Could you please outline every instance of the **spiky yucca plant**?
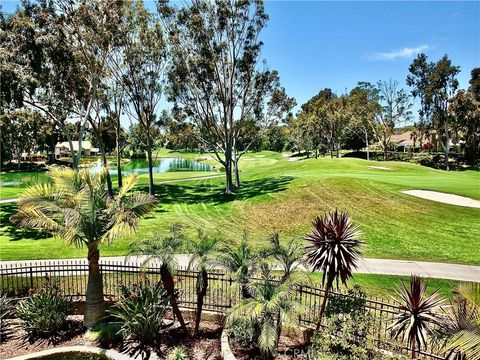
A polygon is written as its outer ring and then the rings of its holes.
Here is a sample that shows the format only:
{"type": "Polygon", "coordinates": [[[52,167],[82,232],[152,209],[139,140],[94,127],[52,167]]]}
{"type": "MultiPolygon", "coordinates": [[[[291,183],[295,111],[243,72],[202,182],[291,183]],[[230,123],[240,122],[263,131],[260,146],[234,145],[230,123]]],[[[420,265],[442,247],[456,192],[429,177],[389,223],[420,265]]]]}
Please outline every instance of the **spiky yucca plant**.
{"type": "Polygon", "coordinates": [[[279,321],[292,327],[298,325],[298,320],[301,310],[301,305],[295,298],[295,286],[288,281],[280,283],[274,279],[271,269],[268,265],[262,263],[261,270],[261,277],[259,281],[251,282],[247,285],[250,297],[242,299],[241,302],[233,307],[227,318],[227,327],[236,320],[249,319],[256,329],[259,329],[257,341],[259,347],[265,359],[273,359],[273,354],[278,344],[278,340],[281,335],[276,332],[283,327],[276,326],[277,313],[279,321]]]}
{"type": "Polygon", "coordinates": [[[357,263],[361,255],[359,249],[363,242],[359,240],[360,234],[358,226],[352,223],[347,213],[336,210],[322,217],[317,217],[314,221],[311,233],[306,236],[306,240],[310,243],[306,246],[307,252],[306,258],[313,271],[319,271],[323,272],[322,285],[325,289],[324,297],[319,315],[319,320],[317,324],[317,330],[320,328],[322,319],[324,314],[329,294],[335,283],[337,288],[340,282],[346,285],[347,281],[352,275],[353,269],[357,267],[357,263]]]}
{"type": "Polygon", "coordinates": [[[123,235],[132,235],[137,229],[138,220],[156,208],[156,199],[152,196],[131,192],[137,181],[137,175],[132,175],[126,178],[123,187],[112,197],[108,195],[106,184],[107,169],[93,175],[88,169],[78,171],[67,168],[54,167],[48,172],[54,184],[39,184],[27,188],[18,200],[18,213],[11,217],[12,221],[24,227],[44,230],[54,234],[79,247],[86,246],[88,251],[88,278],[84,322],[87,327],[92,327],[104,316],[105,308],[103,289],[103,282],[99,262],[100,254],[98,245],[102,242],[109,242],[123,235]]]}
{"type": "Polygon", "coordinates": [[[440,318],[440,308],[443,303],[443,299],[438,296],[438,289],[429,295],[426,295],[427,284],[423,282],[420,277],[416,275],[411,275],[410,284],[408,288],[404,281],[401,287],[397,289],[395,301],[399,303],[400,307],[400,312],[394,316],[390,328],[395,338],[402,337],[402,341],[406,340],[407,344],[412,350],[412,358],[414,358],[417,351],[426,346],[427,342],[427,337],[434,334],[434,325],[439,324],[440,318]]]}
{"type": "Polygon", "coordinates": [[[480,360],[480,283],[469,283],[467,284],[460,284],[458,288],[455,292],[455,298],[442,324],[442,335],[447,335],[447,340],[445,346],[450,353],[448,358],[455,359],[463,359],[480,360]]]}

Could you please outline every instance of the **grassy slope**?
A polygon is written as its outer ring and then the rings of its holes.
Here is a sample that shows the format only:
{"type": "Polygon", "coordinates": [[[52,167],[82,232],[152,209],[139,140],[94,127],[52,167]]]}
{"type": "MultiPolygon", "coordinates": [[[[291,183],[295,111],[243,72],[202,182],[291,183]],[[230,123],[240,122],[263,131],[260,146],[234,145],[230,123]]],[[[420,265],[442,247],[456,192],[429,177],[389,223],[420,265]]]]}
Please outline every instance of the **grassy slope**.
{"type": "MultiPolygon", "coordinates": [[[[368,162],[356,159],[313,159],[300,162],[289,162],[279,154],[264,152],[256,154],[246,154],[242,162],[242,187],[235,196],[223,195],[224,178],[220,178],[158,185],[157,192],[161,198],[161,205],[153,215],[141,222],[139,233],[133,238],[119,240],[110,246],[102,249],[102,255],[114,255],[125,254],[129,243],[135,239],[166,230],[174,220],[188,225],[192,234],[197,227],[212,231],[219,230],[232,240],[238,239],[244,228],[248,230],[255,245],[260,247],[265,237],[274,230],[280,231],[284,239],[293,236],[302,236],[309,228],[311,220],[317,215],[336,207],[349,211],[352,217],[362,228],[367,245],[363,252],[369,257],[427,260],[459,263],[480,264],[480,253],[477,248],[480,237],[480,210],[438,203],[401,194],[400,189],[427,189],[454,193],[480,199],[480,173],[472,171],[446,173],[412,164],[389,162],[368,162]],[[390,171],[370,168],[369,166],[384,166],[394,169],[390,171]]],[[[7,223],[8,216],[14,212],[14,205],[2,206],[0,217],[2,234],[0,238],[0,259],[64,258],[84,256],[86,250],[78,250],[53,238],[47,238],[36,232],[18,229],[7,223]]],[[[143,178],[138,189],[146,190],[147,183],[143,178]]],[[[199,154],[188,154],[195,159],[199,154]]]]}

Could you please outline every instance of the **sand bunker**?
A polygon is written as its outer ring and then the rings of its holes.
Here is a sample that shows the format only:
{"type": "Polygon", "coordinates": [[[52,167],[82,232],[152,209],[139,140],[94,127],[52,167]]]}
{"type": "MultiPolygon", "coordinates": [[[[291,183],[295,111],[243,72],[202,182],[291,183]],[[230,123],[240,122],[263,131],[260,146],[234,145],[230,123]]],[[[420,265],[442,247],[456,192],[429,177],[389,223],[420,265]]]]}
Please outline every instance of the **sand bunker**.
{"type": "Polygon", "coordinates": [[[451,194],[433,191],[421,190],[406,190],[401,192],[403,193],[425,199],[459,206],[476,208],[480,208],[480,201],[467,197],[451,194]]]}
{"type": "Polygon", "coordinates": [[[376,169],[385,170],[392,170],[394,169],[386,167],[380,166],[369,166],[367,167],[376,169]]]}

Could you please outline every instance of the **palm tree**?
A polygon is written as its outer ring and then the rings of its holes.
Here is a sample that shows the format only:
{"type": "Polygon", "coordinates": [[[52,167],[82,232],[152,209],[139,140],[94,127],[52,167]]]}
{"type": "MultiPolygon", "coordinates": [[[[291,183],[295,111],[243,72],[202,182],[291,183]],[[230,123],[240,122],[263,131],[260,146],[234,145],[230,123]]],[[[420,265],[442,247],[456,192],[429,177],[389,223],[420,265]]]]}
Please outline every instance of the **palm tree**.
{"type": "Polygon", "coordinates": [[[278,264],[283,272],[281,282],[285,281],[302,265],[304,265],[303,256],[305,251],[302,243],[297,239],[293,239],[285,244],[281,244],[279,234],[276,232],[269,237],[269,247],[266,249],[265,254],[273,258],[278,264]]]}
{"type": "Polygon", "coordinates": [[[163,286],[167,292],[174,316],[178,319],[184,333],[188,335],[188,330],[177,302],[175,288],[175,284],[173,276],[173,272],[177,265],[175,257],[175,253],[182,245],[185,239],[181,226],[177,224],[173,224],[169,233],[163,236],[159,235],[149,238],[140,240],[132,244],[127,259],[132,256],[144,255],[147,258],[142,262],[142,267],[146,267],[153,262],[158,261],[161,263],[160,268],[160,275],[163,286]]]}
{"type": "Polygon", "coordinates": [[[207,292],[208,284],[208,274],[207,269],[211,267],[216,261],[217,254],[217,249],[220,239],[217,237],[208,237],[202,230],[198,230],[198,239],[194,240],[190,243],[190,252],[191,254],[188,267],[190,268],[194,263],[198,270],[196,289],[197,297],[195,327],[194,334],[197,335],[199,331],[199,327],[204,300],[207,292]]]}
{"type": "Polygon", "coordinates": [[[339,279],[345,286],[352,273],[353,269],[357,267],[357,262],[361,255],[359,248],[363,243],[359,239],[360,233],[357,226],[351,222],[347,212],[340,213],[336,210],[322,217],[318,217],[314,220],[311,233],[306,236],[306,240],[310,242],[307,246],[307,260],[313,271],[323,271],[322,284],[325,289],[324,297],[320,311],[319,318],[317,325],[317,330],[320,328],[323,315],[324,315],[329,294],[335,282],[338,289],[339,283],[339,279]]]}
{"type": "Polygon", "coordinates": [[[247,298],[250,296],[248,292],[248,284],[252,274],[258,261],[258,256],[253,251],[251,247],[248,243],[248,236],[247,232],[244,232],[241,242],[237,245],[226,245],[221,249],[216,262],[219,265],[230,271],[236,283],[240,284],[243,298],[247,298]]]}
{"type": "Polygon", "coordinates": [[[460,284],[456,292],[456,297],[442,325],[442,332],[449,337],[446,344],[446,349],[450,351],[450,358],[480,360],[480,283],[470,283],[468,284],[460,284]]]}
{"type": "MultiPolygon", "coordinates": [[[[265,250],[265,255],[272,257],[281,268],[283,273],[280,282],[283,283],[290,279],[292,284],[296,281],[291,277],[299,267],[304,264],[303,258],[304,252],[303,244],[297,239],[293,239],[285,244],[281,244],[279,234],[276,232],[269,237],[269,247],[265,250]]],[[[280,336],[282,323],[280,320],[280,313],[278,313],[276,321],[277,325],[277,336],[280,336]]],[[[280,341],[278,337],[277,342],[280,341]]]]}
{"type": "Polygon", "coordinates": [[[276,332],[283,327],[276,325],[277,314],[280,314],[279,321],[290,326],[298,325],[298,320],[301,309],[301,305],[295,299],[295,286],[288,281],[288,280],[281,284],[272,277],[271,270],[266,264],[262,264],[261,269],[261,279],[255,282],[251,282],[248,286],[250,297],[244,299],[232,308],[227,318],[227,323],[231,323],[238,319],[249,319],[257,330],[259,329],[257,341],[259,347],[265,359],[273,359],[273,353],[277,346],[280,334],[276,332]]]}
{"type": "Polygon", "coordinates": [[[426,346],[427,340],[427,335],[434,335],[433,325],[439,324],[439,314],[438,312],[444,300],[438,297],[438,289],[428,296],[426,296],[426,292],[427,284],[422,282],[419,276],[412,275],[410,281],[410,288],[402,281],[402,287],[397,290],[397,299],[395,299],[400,305],[401,312],[394,316],[392,325],[390,327],[396,339],[401,335],[402,341],[407,340],[407,344],[412,350],[412,358],[415,358],[416,351],[426,346]]]}
{"type": "Polygon", "coordinates": [[[93,326],[104,316],[105,310],[103,291],[103,282],[99,264],[99,244],[104,241],[108,243],[123,235],[131,235],[137,230],[138,220],[155,209],[157,200],[152,196],[136,193],[130,194],[138,179],[134,174],[125,179],[124,187],[113,197],[108,196],[106,181],[107,169],[103,170],[97,174],[92,174],[86,169],[79,171],[66,168],[56,168],[51,168],[49,174],[54,184],[40,184],[27,188],[18,200],[18,212],[10,219],[24,227],[45,230],[54,234],[79,247],[86,246],[88,250],[88,282],[86,296],[84,323],[87,327],[93,326]]]}

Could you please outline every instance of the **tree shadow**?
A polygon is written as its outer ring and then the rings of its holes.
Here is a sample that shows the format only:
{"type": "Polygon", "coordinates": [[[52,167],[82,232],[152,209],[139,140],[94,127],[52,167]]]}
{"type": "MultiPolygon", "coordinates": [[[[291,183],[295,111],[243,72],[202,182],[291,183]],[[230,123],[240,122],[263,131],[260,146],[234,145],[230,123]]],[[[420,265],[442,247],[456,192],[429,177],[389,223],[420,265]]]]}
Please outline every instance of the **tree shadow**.
{"type": "Polygon", "coordinates": [[[25,228],[11,222],[9,217],[13,215],[17,212],[17,204],[14,202],[11,203],[5,203],[0,205],[0,228],[2,232],[5,237],[9,238],[9,241],[19,241],[24,239],[33,240],[40,240],[47,239],[52,237],[52,235],[48,233],[43,231],[25,228]]]}
{"type": "MultiPolygon", "coordinates": [[[[246,181],[241,184],[239,189],[236,189],[234,194],[224,194],[225,187],[223,183],[200,183],[192,185],[164,184],[155,185],[156,194],[160,196],[160,204],[186,204],[209,203],[214,205],[218,205],[237,200],[243,200],[268,194],[286,190],[288,185],[294,178],[290,176],[283,176],[275,178],[265,178],[246,181]]],[[[139,189],[142,191],[148,191],[148,187],[146,186],[139,189]]]]}

